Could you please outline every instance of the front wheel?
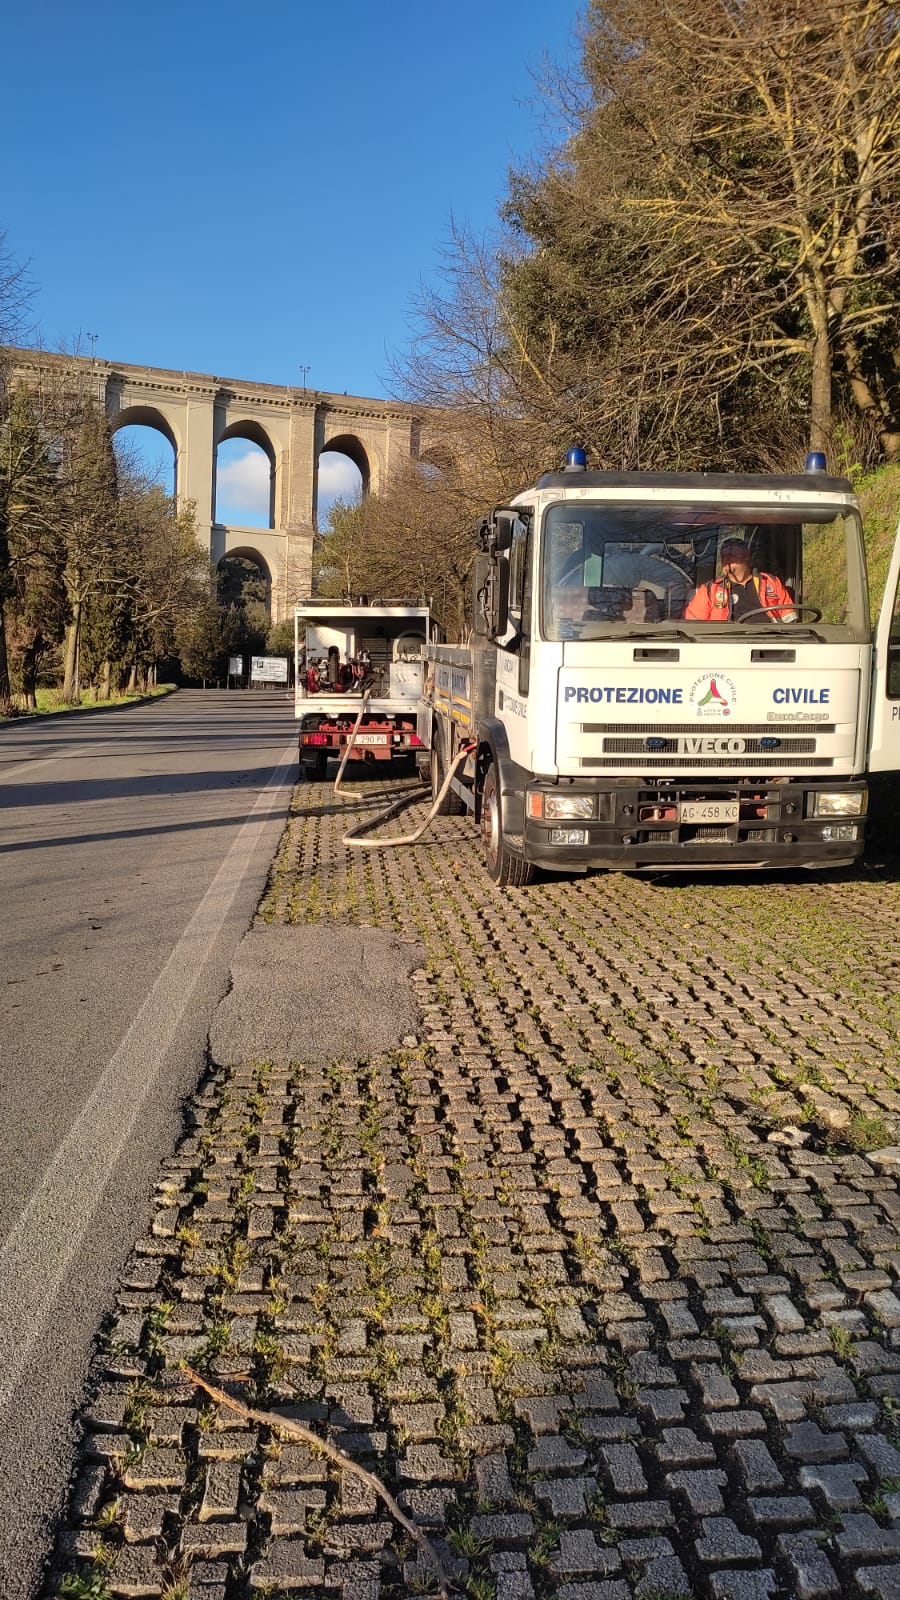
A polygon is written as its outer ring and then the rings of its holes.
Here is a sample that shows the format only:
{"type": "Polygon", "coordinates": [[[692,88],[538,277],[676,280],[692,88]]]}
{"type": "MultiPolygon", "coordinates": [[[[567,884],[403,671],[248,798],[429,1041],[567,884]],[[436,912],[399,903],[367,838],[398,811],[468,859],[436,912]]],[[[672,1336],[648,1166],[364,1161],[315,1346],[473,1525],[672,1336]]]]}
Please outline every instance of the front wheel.
{"type": "Polygon", "coordinates": [[[531,882],[534,874],[534,868],[521,857],[512,853],[506,845],[503,836],[502,801],[496,766],[492,761],[487,770],[484,780],[481,805],[481,837],[487,870],[491,879],[500,886],[523,886],[531,882]]]}

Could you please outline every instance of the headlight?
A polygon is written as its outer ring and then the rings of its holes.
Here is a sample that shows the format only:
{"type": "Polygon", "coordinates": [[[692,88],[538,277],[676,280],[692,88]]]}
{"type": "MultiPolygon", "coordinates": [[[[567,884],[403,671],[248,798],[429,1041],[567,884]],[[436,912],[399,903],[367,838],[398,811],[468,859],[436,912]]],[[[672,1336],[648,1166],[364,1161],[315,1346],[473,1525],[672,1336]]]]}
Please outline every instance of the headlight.
{"type": "Polygon", "coordinates": [[[593,797],[589,795],[544,794],[540,796],[533,796],[543,800],[543,816],[548,819],[588,819],[594,816],[594,806],[593,797]]]}
{"type": "Polygon", "coordinates": [[[833,793],[819,792],[813,795],[813,815],[818,817],[829,816],[859,816],[865,814],[867,797],[865,791],[842,791],[833,793]]]}
{"type": "Polygon", "coordinates": [[[853,841],[857,839],[859,832],[858,826],[853,823],[836,823],[823,826],[822,831],[822,841],[834,842],[853,841]]]}

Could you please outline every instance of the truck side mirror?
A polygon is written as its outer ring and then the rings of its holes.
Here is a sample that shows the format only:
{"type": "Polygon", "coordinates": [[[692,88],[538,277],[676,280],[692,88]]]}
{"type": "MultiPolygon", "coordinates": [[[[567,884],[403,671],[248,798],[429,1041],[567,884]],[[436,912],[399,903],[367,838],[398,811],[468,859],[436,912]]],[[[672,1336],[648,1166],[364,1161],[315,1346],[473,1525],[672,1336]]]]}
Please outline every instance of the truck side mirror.
{"type": "Polygon", "coordinates": [[[484,638],[503,638],[508,630],[509,620],[509,562],[487,554],[479,554],[474,562],[474,604],[473,627],[476,636],[484,638]]]}
{"type": "Polygon", "coordinates": [[[490,547],[496,553],[508,551],[512,547],[517,516],[515,512],[510,510],[498,510],[493,514],[490,547]]]}

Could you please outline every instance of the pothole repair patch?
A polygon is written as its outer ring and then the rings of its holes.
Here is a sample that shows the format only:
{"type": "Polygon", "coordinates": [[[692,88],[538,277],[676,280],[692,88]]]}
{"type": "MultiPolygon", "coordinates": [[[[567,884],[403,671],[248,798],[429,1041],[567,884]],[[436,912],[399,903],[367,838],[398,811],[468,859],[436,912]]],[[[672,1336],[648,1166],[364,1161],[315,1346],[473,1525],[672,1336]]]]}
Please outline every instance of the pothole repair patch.
{"type": "Polygon", "coordinates": [[[262,1059],[283,1066],[293,1061],[329,1061],[340,1058],[360,1059],[396,1048],[404,1036],[417,1032],[421,1021],[409,977],[426,959],[423,945],[375,929],[344,926],[255,926],[244,936],[232,967],[232,988],[217,1009],[210,1032],[211,1059],[224,1067],[262,1059]]]}

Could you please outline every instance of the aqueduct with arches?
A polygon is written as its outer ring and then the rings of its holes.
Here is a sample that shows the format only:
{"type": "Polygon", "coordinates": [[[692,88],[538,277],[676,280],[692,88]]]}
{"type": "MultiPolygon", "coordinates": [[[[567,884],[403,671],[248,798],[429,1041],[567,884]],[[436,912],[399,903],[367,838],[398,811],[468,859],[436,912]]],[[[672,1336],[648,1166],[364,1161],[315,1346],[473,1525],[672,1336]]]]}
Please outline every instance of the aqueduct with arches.
{"type": "Polygon", "coordinates": [[[401,403],[114,362],[18,349],[14,364],[17,378],[35,388],[49,379],[77,381],[90,389],[115,430],[135,424],[158,430],[174,451],[176,494],[180,503],[194,502],[198,537],[216,565],[229,555],[244,555],[256,563],[266,578],[273,619],[284,618],[294,601],[310,595],[319,457],[326,450],[347,455],[360,471],[363,491],[377,494],[393,470],[405,460],[423,458],[423,413],[401,403]],[[216,523],[216,454],[221,443],[237,437],[261,447],[270,464],[270,527],[261,528],[216,523]]]}

